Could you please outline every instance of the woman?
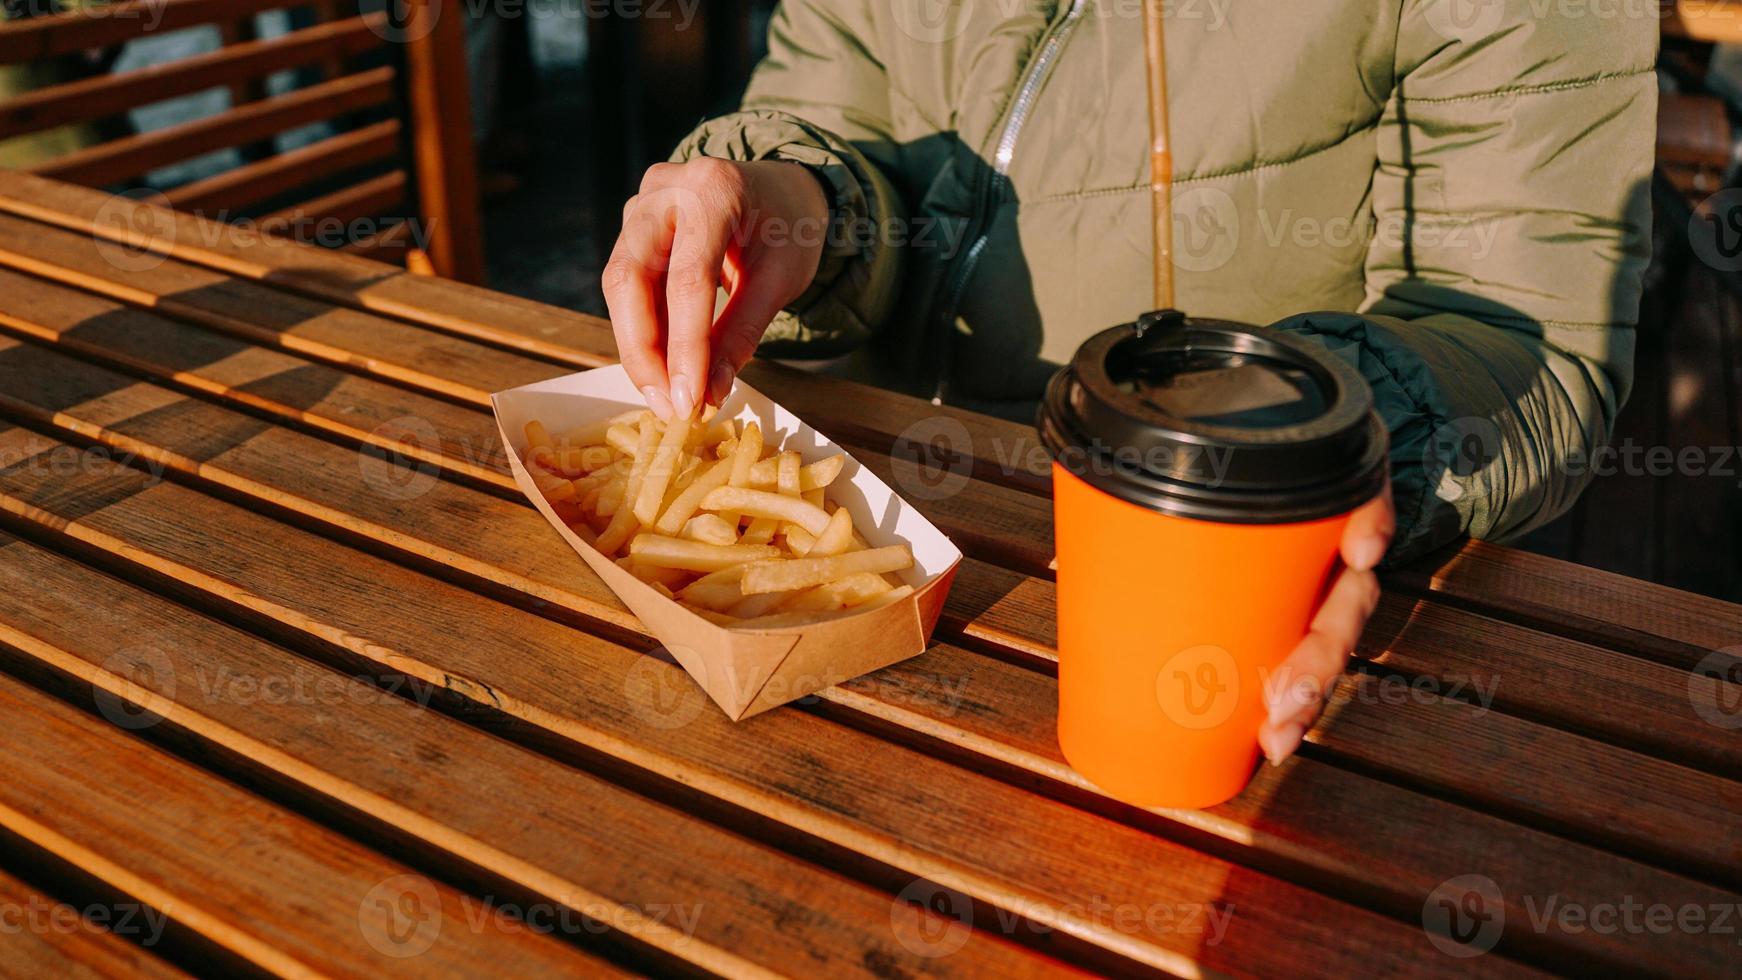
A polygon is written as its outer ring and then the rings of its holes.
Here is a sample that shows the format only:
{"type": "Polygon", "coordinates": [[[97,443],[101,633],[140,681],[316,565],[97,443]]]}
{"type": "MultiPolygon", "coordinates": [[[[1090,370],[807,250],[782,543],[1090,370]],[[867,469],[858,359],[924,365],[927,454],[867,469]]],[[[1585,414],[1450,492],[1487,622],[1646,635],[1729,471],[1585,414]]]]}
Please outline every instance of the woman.
{"type": "MultiPolygon", "coordinates": [[[[1261,323],[1315,338],[1362,371],[1391,430],[1393,493],[1358,512],[1344,543],[1345,568],[1289,668],[1301,683],[1276,686],[1262,743],[1275,761],[1296,747],[1377,600],[1376,565],[1398,527],[1392,556],[1415,554],[1463,535],[1515,536],[1564,512],[1583,485],[1590,450],[1604,442],[1628,388],[1640,280],[1649,256],[1648,180],[1655,120],[1656,5],[1538,4],[1525,0],[1332,0],[1310,4],[1184,0],[1166,5],[1174,158],[1178,305],[1195,315],[1261,323]]],[[[1046,379],[1088,335],[1145,311],[1152,287],[1141,0],[786,0],[740,112],[704,123],[631,199],[604,284],[624,366],[661,414],[719,398],[751,354],[836,359],[829,370],[978,409],[1028,419],[1046,379]]]]}

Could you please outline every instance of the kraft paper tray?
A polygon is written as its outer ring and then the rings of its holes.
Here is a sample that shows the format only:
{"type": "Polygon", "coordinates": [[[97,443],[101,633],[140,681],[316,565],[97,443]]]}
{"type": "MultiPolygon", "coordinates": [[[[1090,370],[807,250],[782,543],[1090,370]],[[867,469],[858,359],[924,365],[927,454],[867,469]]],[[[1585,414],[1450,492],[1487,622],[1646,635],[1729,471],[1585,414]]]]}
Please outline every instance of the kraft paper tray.
{"type": "MultiPolygon", "coordinates": [[[[915,590],[908,598],[881,608],[802,626],[758,630],[729,628],[707,621],[634,577],[576,535],[546,502],[524,467],[526,422],[537,418],[554,434],[644,405],[622,368],[611,365],[493,394],[493,410],[518,485],[554,529],[641,621],[730,718],[739,720],[923,652],[938,618],[961,554],[948,538],[852,456],[828,491],[830,499],[850,511],[856,528],[873,548],[905,541],[912,547],[914,566],[898,575],[915,590]]],[[[740,380],[719,413],[736,421],[757,420],[768,444],[799,452],[807,464],[844,451],[789,412],[740,380]]]]}

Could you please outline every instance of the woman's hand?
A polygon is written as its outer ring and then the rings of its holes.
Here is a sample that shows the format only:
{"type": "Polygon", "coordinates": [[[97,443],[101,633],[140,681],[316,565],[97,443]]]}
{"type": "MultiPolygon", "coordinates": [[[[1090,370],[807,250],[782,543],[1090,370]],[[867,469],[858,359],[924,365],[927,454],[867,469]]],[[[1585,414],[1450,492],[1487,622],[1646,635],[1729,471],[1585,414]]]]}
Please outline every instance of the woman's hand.
{"type": "Polygon", "coordinates": [[[603,274],[603,288],[623,366],[651,407],[660,417],[687,416],[704,400],[717,404],[729,392],[734,376],[751,357],[771,318],[808,288],[819,267],[827,232],[828,204],[821,181],[801,165],[781,161],[736,162],[704,158],[681,164],[657,164],[646,172],[638,194],[625,206],[623,229],[603,274]],[[716,320],[716,294],[723,283],[730,297],[716,320]]]}
{"type": "Polygon", "coordinates": [[[1352,512],[1341,542],[1342,569],[1338,573],[1307,634],[1264,686],[1268,716],[1259,733],[1260,746],[1272,764],[1278,764],[1292,754],[1322,710],[1379,599],[1380,589],[1374,569],[1389,546],[1396,525],[1391,489],[1388,482],[1383,494],[1352,512]]]}

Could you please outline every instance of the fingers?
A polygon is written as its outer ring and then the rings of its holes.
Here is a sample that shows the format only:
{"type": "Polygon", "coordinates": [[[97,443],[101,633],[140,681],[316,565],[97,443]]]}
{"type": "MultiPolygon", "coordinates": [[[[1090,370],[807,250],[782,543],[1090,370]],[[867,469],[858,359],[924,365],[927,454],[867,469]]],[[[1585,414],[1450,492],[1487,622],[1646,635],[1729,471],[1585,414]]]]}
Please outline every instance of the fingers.
{"type": "Polygon", "coordinates": [[[1267,719],[1258,733],[1261,747],[1272,764],[1278,764],[1297,749],[1305,733],[1320,712],[1378,602],[1380,591],[1377,576],[1370,570],[1345,568],[1338,576],[1305,637],[1266,683],[1267,719]]]}
{"type": "Polygon", "coordinates": [[[664,223],[638,209],[640,198],[632,198],[625,210],[624,229],[602,274],[602,286],[620,357],[626,372],[653,410],[664,418],[671,415],[659,306],[662,275],[657,257],[669,251],[669,232],[664,223]]]}
{"type": "Polygon", "coordinates": [[[714,327],[712,361],[707,378],[707,400],[717,406],[726,398],[736,375],[752,357],[769,323],[796,294],[789,279],[776,268],[763,268],[754,276],[742,277],[738,287],[730,296],[714,327]]]}
{"type": "Polygon", "coordinates": [[[709,379],[709,359],[721,270],[733,232],[737,229],[746,205],[746,184],[741,172],[730,165],[716,161],[693,161],[682,187],[657,192],[676,195],[677,228],[666,285],[668,320],[666,360],[673,411],[686,417],[703,399],[709,379]]]}
{"type": "Polygon", "coordinates": [[[1363,570],[1374,568],[1383,557],[1391,542],[1395,529],[1395,516],[1390,482],[1388,480],[1381,494],[1352,512],[1344,533],[1341,546],[1342,557],[1348,567],[1363,570]]]}

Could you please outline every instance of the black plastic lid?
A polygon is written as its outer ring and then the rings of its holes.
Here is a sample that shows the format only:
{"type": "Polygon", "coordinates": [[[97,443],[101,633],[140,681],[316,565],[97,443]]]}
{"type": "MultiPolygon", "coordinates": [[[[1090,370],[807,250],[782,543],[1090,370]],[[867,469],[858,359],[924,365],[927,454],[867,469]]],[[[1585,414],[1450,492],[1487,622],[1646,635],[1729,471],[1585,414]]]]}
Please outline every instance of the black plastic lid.
{"type": "Polygon", "coordinates": [[[1042,440],[1061,466],[1108,493],[1163,512],[1225,523],[1281,523],[1316,519],[1346,512],[1377,495],[1387,477],[1387,431],[1373,410],[1370,390],[1355,369],[1320,347],[1284,333],[1226,321],[1194,319],[1168,309],[1090,337],[1049,384],[1037,420],[1042,440]]]}

